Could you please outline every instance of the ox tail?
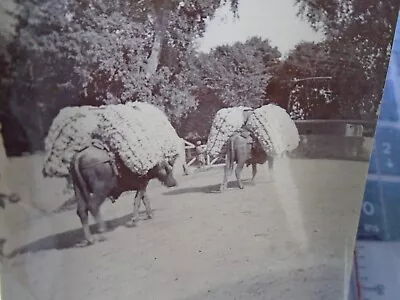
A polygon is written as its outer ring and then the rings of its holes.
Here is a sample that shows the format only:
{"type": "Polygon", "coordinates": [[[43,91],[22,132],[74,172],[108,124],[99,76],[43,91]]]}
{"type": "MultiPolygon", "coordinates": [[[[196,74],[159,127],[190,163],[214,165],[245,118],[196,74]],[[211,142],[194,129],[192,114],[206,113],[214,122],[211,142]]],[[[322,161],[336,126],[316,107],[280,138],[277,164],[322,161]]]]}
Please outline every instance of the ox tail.
{"type": "Polygon", "coordinates": [[[80,193],[82,197],[83,197],[85,202],[89,201],[90,197],[90,193],[87,187],[86,182],[80,170],[80,164],[81,153],[78,153],[73,159],[71,168],[72,174],[72,180],[74,181],[74,185],[75,193],[76,197],[79,197],[78,193],[80,193]]]}
{"type": "Polygon", "coordinates": [[[235,147],[234,140],[232,137],[229,141],[229,143],[227,151],[227,156],[226,163],[227,169],[231,171],[234,167],[235,157],[235,147]]]}

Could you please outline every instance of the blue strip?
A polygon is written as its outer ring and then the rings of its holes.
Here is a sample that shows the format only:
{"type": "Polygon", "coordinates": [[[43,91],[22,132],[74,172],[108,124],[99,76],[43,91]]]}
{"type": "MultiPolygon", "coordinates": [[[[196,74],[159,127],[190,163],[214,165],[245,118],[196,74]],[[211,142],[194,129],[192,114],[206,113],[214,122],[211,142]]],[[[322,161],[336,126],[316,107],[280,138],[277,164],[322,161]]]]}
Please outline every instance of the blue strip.
{"type": "Polygon", "coordinates": [[[376,129],[374,145],[371,155],[370,165],[368,171],[368,177],[365,188],[357,237],[360,240],[400,241],[400,122],[399,118],[400,114],[400,18],[399,16],[393,44],[391,56],[381,103],[380,114],[376,129]]]}

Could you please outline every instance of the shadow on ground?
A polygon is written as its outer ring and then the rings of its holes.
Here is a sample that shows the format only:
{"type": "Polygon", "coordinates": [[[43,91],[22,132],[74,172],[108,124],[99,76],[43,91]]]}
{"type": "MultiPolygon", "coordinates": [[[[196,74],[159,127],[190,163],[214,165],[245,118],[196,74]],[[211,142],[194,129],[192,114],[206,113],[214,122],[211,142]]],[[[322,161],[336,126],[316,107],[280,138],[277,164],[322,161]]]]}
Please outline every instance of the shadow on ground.
{"type": "MultiPolygon", "coordinates": [[[[171,196],[176,195],[195,193],[220,193],[220,184],[217,184],[213,185],[208,185],[200,187],[177,188],[167,192],[163,193],[163,195],[171,196]]],[[[229,181],[227,187],[229,189],[239,189],[236,181],[229,181]]],[[[242,181],[245,186],[249,186],[253,185],[251,181],[252,180],[245,179],[247,180],[242,180],[242,181]]]]}
{"type": "MultiPolygon", "coordinates": [[[[33,253],[41,251],[52,250],[61,250],[65,249],[74,248],[84,239],[82,228],[78,228],[53,235],[40,239],[18,248],[12,251],[7,257],[9,259],[28,253],[33,253]]],[[[113,231],[121,226],[126,226],[126,223],[131,220],[132,214],[128,214],[118,218],[106,221],[107,229],[105,236],[107,239],[107,233],[113,231]]],[[[91,234],[97,234],[97,228],[96,224],[90,225],[91,234]]],[[[141,219],[143,219],[146,214],[144,210],[140,212],[141,219]]]]}

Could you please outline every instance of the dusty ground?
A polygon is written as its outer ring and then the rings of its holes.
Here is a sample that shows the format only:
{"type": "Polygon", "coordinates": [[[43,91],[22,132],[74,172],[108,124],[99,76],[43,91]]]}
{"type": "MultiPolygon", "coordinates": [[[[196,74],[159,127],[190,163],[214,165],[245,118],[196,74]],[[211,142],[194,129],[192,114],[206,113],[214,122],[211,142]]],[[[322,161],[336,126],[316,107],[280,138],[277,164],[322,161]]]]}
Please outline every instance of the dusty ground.
{"type": "MultiPolygon", "coordinates": [[[[222,170],[218,168],[180,178],[178,188],[168,190],[155,184],[149,193],[155,213],[154,220],[143,220],[136,229],[123,226],[132,211],[132,197],[128,193],[115,204],[108,203],[102,208],[111,228],[105,241],[86,248],[74,248],[75,243],[82,238],[79,221],[73,209],[54,214],[43,214],[32,206],[48,211],[54,210],[66,200],[60,182],[53,180],[43,182],[33,170],[40,167],[40,159],[22,158],[13,161],[13,172],[26,168],[24,172],[14,176],[13,186],[26,196],[23,205],[8,206],[7,215],[13,238],[7,249],[12,255],[5,264],[7,271],[3,287],[6,299],[28,299],[58,300],[160,299],[164,300],[239,299],[285,300],[292,299],[300,300],[343,299],[345,275],[358,219],[358,214],[368,163],[333,160],[283,160],[276,164],[275,182],[271,182],[268,171],[261,168],[255,186],[248,184],[244,190],[233,188],[222,194],[215,192],[222,177],[222,170]],[[36,175],[38,179],[36,193],[34,184],[26,185],[36,175]],[[24,290],[18,284],[28,288],[24,290]]],[[[250,177],[250,168],[244,172],[244,178],[250,177]]]]}

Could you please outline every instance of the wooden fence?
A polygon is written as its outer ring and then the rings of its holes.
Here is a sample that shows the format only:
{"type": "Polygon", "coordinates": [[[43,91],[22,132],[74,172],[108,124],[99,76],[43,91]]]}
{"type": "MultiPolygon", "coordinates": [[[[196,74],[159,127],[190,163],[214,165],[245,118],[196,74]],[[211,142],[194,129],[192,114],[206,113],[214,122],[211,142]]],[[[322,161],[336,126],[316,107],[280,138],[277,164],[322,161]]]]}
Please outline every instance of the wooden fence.
{"type": "MultiPolygon", "coordinates": [[[[185,148],[186,158],[190,158],[188,159],[190,160],[186,161],[186,166],[190,166],[194,164],[196,161],[196,155],[192,153],[195,151],[196,147],[197,146],[190,142],[185,140],[185,148]]],[[[215,165],[219,165],[223,164],[219,161],[223,159],[220,157],[211,158],[207,153],[206,156],[206,167],[217,166],[215,165]]],[[[204,149],[206,145],[202,145],[202,146],[204,149]]]]}

